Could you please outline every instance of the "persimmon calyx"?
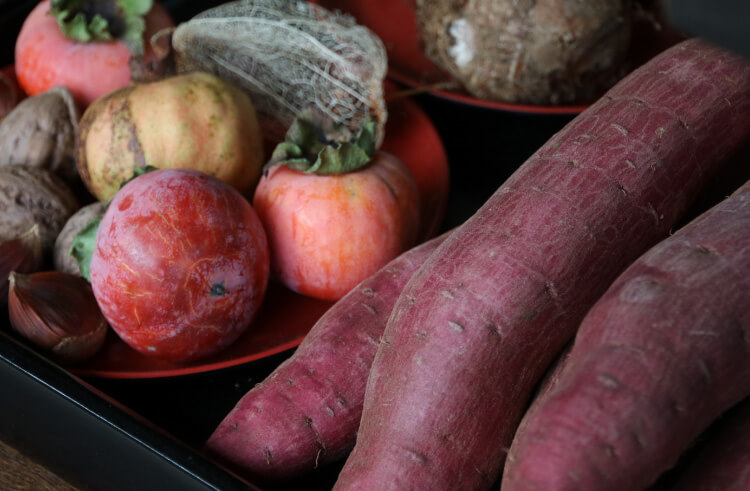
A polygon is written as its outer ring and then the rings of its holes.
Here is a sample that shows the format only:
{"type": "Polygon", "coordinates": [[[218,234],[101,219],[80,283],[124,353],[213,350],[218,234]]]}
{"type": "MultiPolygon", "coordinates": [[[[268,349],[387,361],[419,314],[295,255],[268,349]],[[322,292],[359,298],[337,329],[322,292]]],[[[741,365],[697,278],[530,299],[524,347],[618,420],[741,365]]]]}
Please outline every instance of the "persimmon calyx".
{"type": "Polygon", "coordinates": [[[135,55],[142,55],[144,50],[143,34],[145,30],[145,16],[151,9],[153,5],[153,0],[51,0],[50,15],[54,16],[62,32],[67,38],[79,42],[104,42],[116,40],[123,42],[135,55]]]}
{"type": "Polygon", "coordinates": [[[370,117],[362,124],[356,135],[344,125],[337,125],[313,109],[301,111],[286,133],[286,139],[275,148],[270,160],[263,169],[266,173],[270,167],[282,165],[308,173],[320,175],[335,175],[354,171],[365,166],[371,161],[376,149],[376,133],[377,124],[374,118],[370,117]]]}

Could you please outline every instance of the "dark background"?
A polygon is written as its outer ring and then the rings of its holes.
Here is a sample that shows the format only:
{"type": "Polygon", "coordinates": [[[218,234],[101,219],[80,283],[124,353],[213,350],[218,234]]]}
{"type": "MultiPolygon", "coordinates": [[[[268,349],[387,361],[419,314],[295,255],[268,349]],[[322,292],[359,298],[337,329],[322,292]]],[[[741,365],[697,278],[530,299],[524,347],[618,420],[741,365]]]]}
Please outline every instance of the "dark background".
{"type": "MultiPolygon", "coordinates": [[[[206,438],[242,395],[274,369],[291,351],[249,364],[203,374],[161,379],[129,380],[97,379],[78,380],[17,343],[0,330],[0,436],[26,453],[39,459],[72,483],[95,489],[241,489],[245,485],[203,457],[199,450],[206,438]]],[[[415,99],[432,120],[442,139],[450,163],[451,192],[444,230],[458,225],[471,215],[524,160],[573,117],[562,115],[532,115],[498,111],[459,104],[427,95],[418,95],[415,99]]],[[[750,4],[746,1],[728,2],[681,0],[674,16],[691,32],[703,32],[712,39],[745,53],[749,52],[745,24],[750,4]]],[[[0,0],[0,67],[12,62],[12,47],[23,18],[36,2],[0,0]]],[[[162,2],[178,21],[187,19],[201,10],[222,2],[173,1],[162,2]]],[[[332,466],[293,486],[308,489],[330,487],[338,468],[332,466]]]]}

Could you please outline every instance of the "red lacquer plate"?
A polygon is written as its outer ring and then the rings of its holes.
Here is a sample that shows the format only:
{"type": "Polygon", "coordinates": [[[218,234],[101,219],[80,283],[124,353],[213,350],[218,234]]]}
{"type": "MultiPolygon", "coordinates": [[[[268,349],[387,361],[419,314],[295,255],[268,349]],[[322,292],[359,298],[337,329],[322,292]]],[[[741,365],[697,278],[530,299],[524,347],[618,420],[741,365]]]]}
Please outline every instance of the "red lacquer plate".
{"type": "MultiPolygon", "coordinates": [[[[389,61],[388,77],[404,85],[417,89],[424,89],[435,96],[463,104],[497,110],[534,114],[578,114],[586,108],[589,104],[563,105],[527,105],[475,98],[462,89],[450,89],[430,88],[450,82],[451,78],[428,59],[423,53],[416,25],[415,0],[309,0],[326,8],[351,14],[359,24],[365,25],[381,38],[387,50],[389,61]]],[[[658,13],[649,11],[655,7],[642,7],[634,17],[633,32],[633,41],[627,61],[628,68],[635,68],[682,38],[679,34],[666,28],[658,13]]]]}
{"type": "MultiPolygon", "coordinates": [[[[95,357],[79,365],[68,367],[69,371],[77,375],[121,379],[153,378],[187,375],[230,367],[262,359],[291,349],[299,345],[308,331],[333,303],[299,295],[272,281],[261,309],[248,330],[233,344],[217,355],[190,363],[178,364],[143,355],[131,348],[110,331],[104,346],[95,357]]],[[[382,149],[393,153],[409,165],[442,169],[448,166],[445,151],[437,131],[427,116],[414,101],[407,98],[398,98],[388,102],[388,120],[382,149]]],[[[393,85],[386,84],[386,95],[395,89],[393,85]]]]}

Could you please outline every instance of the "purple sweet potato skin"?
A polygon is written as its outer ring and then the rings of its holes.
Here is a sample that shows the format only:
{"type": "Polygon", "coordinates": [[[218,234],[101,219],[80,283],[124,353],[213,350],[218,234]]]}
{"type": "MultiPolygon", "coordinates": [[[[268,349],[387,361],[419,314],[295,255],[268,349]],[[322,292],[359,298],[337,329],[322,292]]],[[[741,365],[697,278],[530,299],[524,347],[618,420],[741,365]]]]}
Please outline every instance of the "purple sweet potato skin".
{"type": "Polygon", "coordinates": [[[668,232],[710,174],[749,136],[750,126],[750,67],[745,61],[696,40],[681,43],[633,73],[553,137],[522,165],[466,223],[447,239],[408,282],[394,308],[371,370],[356,444],[339,477],[335,489],[480,489],[490,487],[500,473],[508,446],[535,384],[563,345],[572,338],[585,313],[623,269],[668,232]]]}
{"type": "Polygon", "coordinates": [[[727,409],[750,394],[750,186],[749,182],[736,193],[648,251],[620,275],[584,319],[556,386],[537,406],[533,404],[514,439],[503,474],[502,491],[607,489],[615,491],[646,488],[673,465],[694,439],[727,409]]]}
{"type": "Polygon", "coordinates": [[[718,428],[701,445],[697,455],[688,461],[690,466],[678,479],[672,491],[745,491],[750,489],[750,399],[744,401],[737,407],[732,409],[725,419],[721,420],[718,428]]]}
{"type": "Polygon", "coordinates": [[[334,304],[315,324],[292,356],[280,365],[262,382],[246,393],[213,432],[205,445],[208,451],[235,469],[254,478],[269,482],[289,478],[311,471],[320,465],[342,458],[353,446],[361,413],[367,376],[383,331],[396,299],[408,279],[445,238],[446,233],[403,253],[334,304]]]}

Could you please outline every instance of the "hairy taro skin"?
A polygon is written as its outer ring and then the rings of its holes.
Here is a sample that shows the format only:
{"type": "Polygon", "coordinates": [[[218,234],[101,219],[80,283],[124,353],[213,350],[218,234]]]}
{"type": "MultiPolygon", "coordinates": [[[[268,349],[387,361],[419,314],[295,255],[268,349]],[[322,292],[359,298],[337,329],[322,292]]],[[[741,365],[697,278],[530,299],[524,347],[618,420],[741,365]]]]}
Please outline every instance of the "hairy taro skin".
{"type": "Polygon", "coordinates": [[[168,169],[150,172],[131,181],[116,194],[103,218],[98,230],[95,250],[91,262],[91,283],[98,303],[111,326],[124,341],[142,353],[176,361],[194,360],[217,352],[232,343],[250,324],[264,297],[269,275],[269,260],[266,236],[261,224],[247,200],[225,183],[198,171],[179,169],[168,169]]]}
{"type": "Polygon", "coordinates": [[[149,166],[160,168],[184,168],[202,171],[229,183],[248,198],[260,178],[263,162],[263,143],[255,109],[250,98],[239,89],[207,73],[196,72],[170,77],[154,82],[129,85],[96,100],[84,113],[79,124],[78,171],[89,190],[101,201],[110,199],[122,182],[132,177],[135,168],[149,166]]]}
{"type": "Polygon", "coordinates": [[[631,37],[631,0],[580,0],[576,1],[554,0],[462,0],[416,0],[417,23],[426,55],[455,78],[474,96],[487,99],[530,104],[561,104],[593,100],[616,82],[625,71],[625,60],[631,37]]]}

